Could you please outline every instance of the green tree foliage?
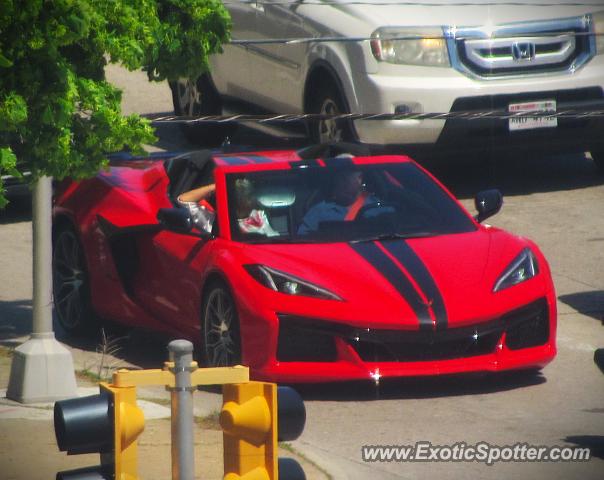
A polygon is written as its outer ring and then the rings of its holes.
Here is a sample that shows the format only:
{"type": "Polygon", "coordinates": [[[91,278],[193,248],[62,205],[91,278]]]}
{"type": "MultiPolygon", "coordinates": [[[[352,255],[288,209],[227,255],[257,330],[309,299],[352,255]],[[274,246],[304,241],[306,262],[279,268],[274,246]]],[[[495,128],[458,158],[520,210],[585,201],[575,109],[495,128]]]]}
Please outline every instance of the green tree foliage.
{"type": "MultiPolygon", "coordinates": [[[[106,154],[126,148],[136,152],[142,152],[141,144],[154,141],[153,130],[149,122],[136,115],[122,116],[120,108],[121,92],[105,80],[104,68],[107,63],[120,63],[131,70],[143,68],[150,80],[173,80],[181,77],[196,78],[208,69],[208,55],[221,51],[221,44],[229,39],[230,19],[220,0],[0,0],[0,174],[18,175],[24,162],[32,172],[32,181],[44,174],[60,179],[65,177],[82,178],[93,175],[106,165],[106,154]]],[[[5,201],[0,179],[0,208],[5,201]]]]}

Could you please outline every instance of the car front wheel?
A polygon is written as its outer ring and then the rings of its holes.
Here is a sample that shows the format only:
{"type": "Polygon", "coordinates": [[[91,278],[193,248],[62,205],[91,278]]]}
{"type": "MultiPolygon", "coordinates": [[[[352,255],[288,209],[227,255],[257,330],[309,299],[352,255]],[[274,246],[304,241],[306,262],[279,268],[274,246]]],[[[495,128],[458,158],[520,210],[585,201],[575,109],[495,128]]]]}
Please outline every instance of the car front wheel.
{"type": "Polygon", "coordinates": [[[236,306],[232,296],[227,287],[221,283],[214,283],[205,297],[203,308],[202,329],[203,351],[207,367],[217,367],[232,366],[241,363],[240,330],[236,306]]]}

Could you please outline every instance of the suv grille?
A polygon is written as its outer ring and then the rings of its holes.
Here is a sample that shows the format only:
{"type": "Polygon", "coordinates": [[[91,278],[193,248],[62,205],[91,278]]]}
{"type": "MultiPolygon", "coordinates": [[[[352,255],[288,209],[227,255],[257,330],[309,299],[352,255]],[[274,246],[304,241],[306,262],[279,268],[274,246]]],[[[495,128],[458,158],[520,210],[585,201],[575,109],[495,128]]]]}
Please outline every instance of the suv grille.
{"type": "Polygon", "coordinates": [[[578,18],[544,22],[522,23],[494,27],[490,34],[479,28],[461,28],[449,32],[449,49],[453,66],[463,73],[487,78],[561,71],[573,72],[593,56],[595,51],[593,36],[585,35],[591,31],[592,24],[590,15],[578,18]]]}

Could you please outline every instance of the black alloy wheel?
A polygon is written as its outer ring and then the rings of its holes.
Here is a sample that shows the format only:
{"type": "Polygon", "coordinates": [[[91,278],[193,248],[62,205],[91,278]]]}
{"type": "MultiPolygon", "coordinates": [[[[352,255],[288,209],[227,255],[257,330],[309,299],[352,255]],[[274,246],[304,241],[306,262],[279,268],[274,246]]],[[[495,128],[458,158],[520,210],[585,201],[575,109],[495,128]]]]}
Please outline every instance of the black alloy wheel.
{"type": "Polygon", "coordinates": [[[222,283],[217,283],[211,286],[205,298],[203,306],[202,331],[203,351],[207,367],[222,367],[240,364],[241,360],[241,347],[239,321],[235,303],[229,290],[222,283]]]}

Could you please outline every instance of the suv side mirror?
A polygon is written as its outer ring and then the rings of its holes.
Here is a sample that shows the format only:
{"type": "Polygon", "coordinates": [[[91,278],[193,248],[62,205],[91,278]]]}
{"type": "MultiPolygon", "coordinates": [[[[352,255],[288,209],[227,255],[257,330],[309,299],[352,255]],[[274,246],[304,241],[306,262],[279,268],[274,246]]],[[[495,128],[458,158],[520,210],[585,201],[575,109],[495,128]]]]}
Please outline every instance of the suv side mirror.
{"type": "Polygon", "coordinates": [[[478,213],[474,218],[479,223],[483,221],[487,218],[494,215],[499,212],[503,204],[503,197],[500,191],[496,189],[489,189],[491,190],[480,191],[475,197],[475,207],[478,213]]]}
{"type": "Polygon", "coordinates": [[[157,218],[161,226],[166,229],[173,232],[187,234],[185,233],[190,233],[193,227],[193,223],[188,210],[180,208],[160,208],[157,214],[157,218]]]}
{"type": "Polygon", "coordinates": [[[600,348],[594,351],[594,361],[601,371],[604,373],[604,348],[600,348]]]}

